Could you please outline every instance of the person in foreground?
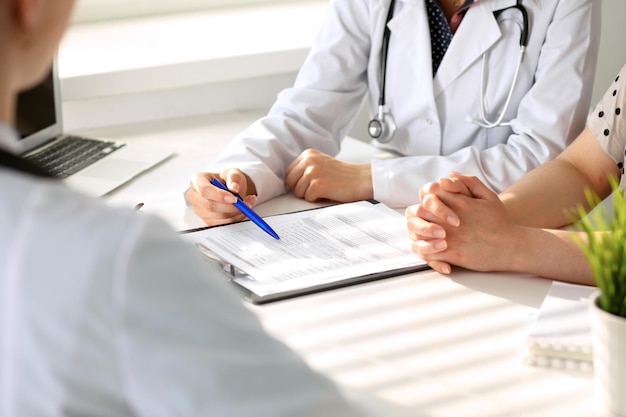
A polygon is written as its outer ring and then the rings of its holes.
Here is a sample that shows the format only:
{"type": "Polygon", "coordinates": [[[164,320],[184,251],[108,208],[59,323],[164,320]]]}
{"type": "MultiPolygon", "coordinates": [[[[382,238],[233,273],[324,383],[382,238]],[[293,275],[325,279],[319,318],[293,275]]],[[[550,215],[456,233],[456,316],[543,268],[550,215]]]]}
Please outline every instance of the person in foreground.
{"type": "Polygon", "coordinates": [[[575,221],[576,207],[581,205],[589,209],[584,189],[589,189],[601,198],[607,197],[612,191],[610,177],[620,178],[620,190],[625,191],[624,165],[626,158],[626,64],[609,87],[605,95],[589,116],[587,126],[579,136],[561,155],[531,172],[498,196],[475,177],[456,173],[424,186],[421,191],[423,202],[406,208],[408,231],[413,241],[412,250],[425,260],[436,270],[443,273],[451,273],[451,264],[481,271],[519,271],[559,280],[593,285],[594,281],[583,253],[573,241],[571,230],[557,230],[575,221]]]}
{"type": "Polygon", "coordinates": [[[1,417],[58,416],[250,416],[353,416],[362,415],[340,395],[336,387],[309,367],[283,344],[270,337],[215,268],[209,266],[194,247],[183,242],[162,220],[149,215],[137,216],[133,210],[114,208],[74,192],[12,153],[17,134],[11,126],[18,92],[34,84],[46,74],[73,7],[73,0],[0,0],[0,191],[0,408],[1,417]]]}
{"type": "Polygon", "coordinates": [[[208,225],[243,220],[243,216],[232,206],[234,196],[209,184],[212,177],[220,177],[232,191],[238,192],[248,204],[257,204],[292,190],[295,196],[310,201],[325,199],[346,202],[373,198],[395,208],[419,202],[419,187],[454,170],[478,175],[492,190],[501,191],[530,170],[558,155],[583,128],[589,105],[598,49],[600,2],[591,0],[384,0],[333,1],[316,40],[292,87],[281,92],[268,114],[239,134],[227,148],[201,172],[193,176],[185,198],[208,225]],[[398,156],[357,165],[335,158],[364,100],[372,118],[367,130],[374,144],[398,156]],[[529,37],[520,63],[520,40],[529,37]],[[387,127],[378,136],[377,122],[387,127]]]}

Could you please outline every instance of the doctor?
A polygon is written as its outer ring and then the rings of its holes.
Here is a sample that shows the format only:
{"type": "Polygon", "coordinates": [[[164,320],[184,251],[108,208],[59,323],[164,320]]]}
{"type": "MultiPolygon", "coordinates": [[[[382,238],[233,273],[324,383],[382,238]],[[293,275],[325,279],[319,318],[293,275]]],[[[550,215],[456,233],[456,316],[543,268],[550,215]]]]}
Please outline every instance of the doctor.
{"type": "Polygon", "coordinates": [[[343,202],[374,198],[396,208],[418,203],[420,186],[446,175],[452,169],[477,176],[493,190],[501,191],[528,171],[558,155],[583,127],[589,107],[599,41],[600,1],[587,0],[397,0],[331,1],[329,13],[293,87],[281,92],[269,113],[237,136],[205,170],[193,176],[186,197],[196,212],[207,224],[219,224],[244,219],[241,213],[231,205],[234,196],[209,184],[211,178],[220,177],[232,191],[239,192],[248,204],[262,202],[292,190],[296,196],[311,201],[327,199],[343,202]],[[365,97],[373,118],[368,129],[375,144],[398,154],[397,158],[372,161],[368,164],[353,164],[334,158],[365,97]]]}

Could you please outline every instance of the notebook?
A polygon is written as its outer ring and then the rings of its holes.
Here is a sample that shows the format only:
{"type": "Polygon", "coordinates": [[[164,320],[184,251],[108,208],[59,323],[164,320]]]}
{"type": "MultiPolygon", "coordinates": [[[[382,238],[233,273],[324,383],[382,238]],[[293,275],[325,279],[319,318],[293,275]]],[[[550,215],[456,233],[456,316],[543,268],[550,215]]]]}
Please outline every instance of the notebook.
{"type": "Polygon", "coordinates": [[[529,333],[527,340],[527,353],[524,361],[529,365],[589,371],[592,367],[591,328],[589,305],[589,298],[598,288],[589,286],[571,284],[554,281],[540,308],[537,318],[529,333]]]}
{"type": "Polygon", "coordinates": [[[20,138],[15,151],[22,156],[63,179],[69,186],[96,197],[106,194],[171,156],[172,152],[156,147],[65,134],[62,123],[60,81],[55,57],[51,70],[42,82],[19,95],[16,116],[16,124],[20,138]],[[69,166],[74,163],[78,165],[73,169],[69,166]]]}

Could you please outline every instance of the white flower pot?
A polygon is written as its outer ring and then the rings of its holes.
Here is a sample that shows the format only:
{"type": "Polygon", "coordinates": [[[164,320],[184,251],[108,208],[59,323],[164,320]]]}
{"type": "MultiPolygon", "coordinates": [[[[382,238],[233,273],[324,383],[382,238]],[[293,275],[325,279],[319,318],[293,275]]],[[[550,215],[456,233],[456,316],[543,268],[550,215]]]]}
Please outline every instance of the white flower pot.
{"type": "Polygon", "coordinates": [[[611,414],[615,416],[626,417],[626,319],[609,313],[599,308],[596,302],[599,294],[597,291],[590,299],[594,377],[598,396],[611,414]]]}

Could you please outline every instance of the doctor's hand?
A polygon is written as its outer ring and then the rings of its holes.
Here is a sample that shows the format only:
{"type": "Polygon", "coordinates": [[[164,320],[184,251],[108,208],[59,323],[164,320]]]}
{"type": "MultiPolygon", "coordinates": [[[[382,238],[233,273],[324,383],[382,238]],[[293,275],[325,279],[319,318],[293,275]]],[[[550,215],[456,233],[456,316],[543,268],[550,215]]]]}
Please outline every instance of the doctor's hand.
{"type": "Polygon", "coordinates": [[[425,186],[421,190],[422,203],[408,207],[406,213],[409,236],[413,241],[412,250],[438,272],[446,274],[451,273],[451,264],[479,271],[489,271],[510,269],[516,252],[515,245],[522,228],[513,222],[499,198],[475,177],[453,173],[451,178],[445,178],[425,186]]]}
{"type": "Polygon", "coordinates": [[[327,199],[342,202],[350,202],[373,198],[373,188],[370,164],[357,164],[339,160],[316,150],[307,149],[298,156],[286,169],[286,183],[294,192],[297,197],[312,202],[322,199],[327,199]]]}
{"type": "Polygon", "coordinates": [[[246,217],[233,205],[237,199],[229,192],[220,189],[210,183],[211,178],[217,178],[226,184],[229,190],[239,194],[247,205],[252,206],[256,200],[256,187],[253,181],[244,173],[238,169],[233,168],[225,170],[220,173],[215,173],[201,172],[194,175],[190,180],[190,187],[186,192],[185,197],[192,206],[194,213],[198,215],[207,225],[211,226],[245,220],[246,217]]]}

